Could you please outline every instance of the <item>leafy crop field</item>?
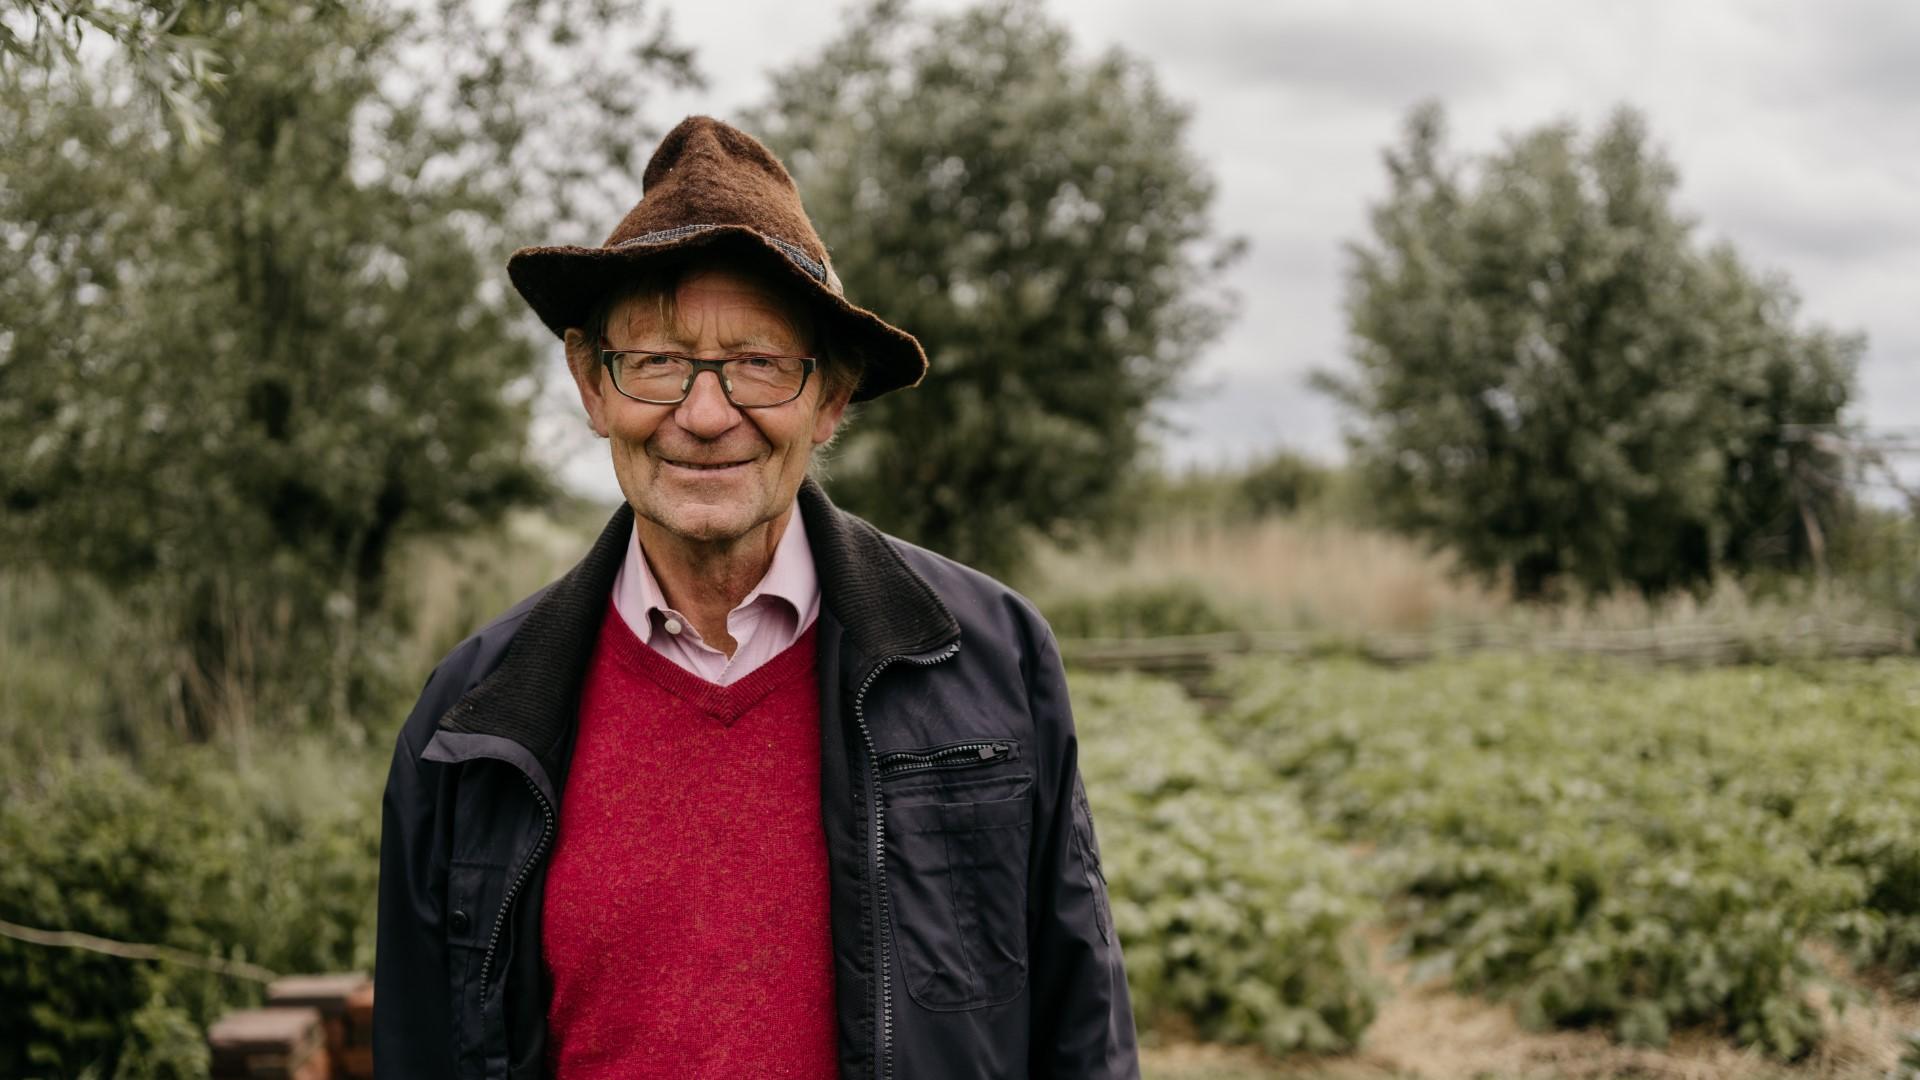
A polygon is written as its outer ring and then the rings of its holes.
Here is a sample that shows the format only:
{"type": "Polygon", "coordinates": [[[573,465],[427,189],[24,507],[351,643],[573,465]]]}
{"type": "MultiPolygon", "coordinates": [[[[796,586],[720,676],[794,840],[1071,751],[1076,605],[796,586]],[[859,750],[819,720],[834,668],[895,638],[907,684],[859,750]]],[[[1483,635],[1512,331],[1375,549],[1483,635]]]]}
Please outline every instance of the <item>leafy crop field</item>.
{"type": "Polygon", "coordinates": [[[1173,684],[1134,676],[1081,679],[1073,687],[1081,740],[1081,764],[1094,808],[1115,919],[1126,952],[1129,984],[1139,1025],[1149,1030],[1184,1025],[1203,1039],[1250,1043],[1274,1053],[1351,1050],[1374,1015],[1378,994],[1355,930],[1372,909],[1350,859],[1319,839],[1296,801],[1264,766],[1229,747],[1208,730],[1196,709],[1173,684]]]}
{"type": "MultiPolygon", "coordinates": [[[[1076,684],[1091,795],[1102,826],[1130,969],[1138,950],[1152,973],[1174,936],[1211,937],[1179,947],[1182,957],[1228,956],[1194,1028],[1208,1037],[1258,1042],[1271,1052],[1315,1043],[1271,1023],[1255,1038],[1214,1016],[1246,1013],[1250,978],[1279,996],[1269,1015],[1305,1008],[1328,1022],[1353,1016],[1298,988],[1292,963],[1260,978],[1237,934],[1250,921],[1281,940],[1318,933],[1315,987],[1331,979],[1381,998],[1334,937],[1350,942],[1370,902],[1379,904],[1377,930],[1414,984],[1440,983],[1508,1008],[1523,1028],[1604,1032],[1613,1044],[1656,1046],[1708,1039],[1746,1066],[1689,1075],[1771,1075],[1777,1063],[1827,1061],[1819,1075],[1844,1075],[1831,1055],[1848,1005],[1863,1005],[1875,990],[1909,1001],[1920,980],[1920,668],[1908,661],[1688,670],[1493,655],[1399,669],[1343,660],[1242,664],[1223,680],[1231,704],[1194,727],[1183,705],[1146,680],[1081,678],[1076,684]],[[1112,732],[1164,726],[1168,748],[1205,744],[1213,779],[1194,778],[1189,798],[1217,798],[1194,835],[1243,854],[1233,791],[1253,791],[1288,808],[1258,842],[1263,857],[1222,858],[1211,892],[1223,909],[1166,915],[1172,893],[1148,866],[1168,864],[1159,836],[1119,809],[1149,787],[1139,777],[1161,768],[1112,732]],[[1314,920],[1329,896],[1346,918],[1314,920]],[[1252,883],[1272,875],[1287,882],[1260,894],[1252,883]]],[[[1846,1050],[1866,1075],[1886,1075],[1899,1041],[1886,1032],[1846,1050]]],[[[1196,997],[1155,998],[1149,976],[1147,1006],[1190,1005],[1196,997]]]]}
{"type": "Polygon", "coordinates": [[[1687,672],[1493,659],[1400,672],[1336,663],[1284,670],[1240,670],[1241,692],[1222,726],[1284,778],[1323,823],[1379,847],[1368,862],[1382,873],[1410,947],[1463,987],[1513,994],[1524,1017],[1544,1023],[1607,1023],[1626,1041],[1662,1043],[1676,1025],[1707,1023],[1788,1057],[1801,1053],[1821,1031],[1806,991],[1817,972],[1803,945],[1824,936],[1904,977],[1920,951],[1920,672],[1909,662],[1796,670],[1757,668],[1687,672]]]}

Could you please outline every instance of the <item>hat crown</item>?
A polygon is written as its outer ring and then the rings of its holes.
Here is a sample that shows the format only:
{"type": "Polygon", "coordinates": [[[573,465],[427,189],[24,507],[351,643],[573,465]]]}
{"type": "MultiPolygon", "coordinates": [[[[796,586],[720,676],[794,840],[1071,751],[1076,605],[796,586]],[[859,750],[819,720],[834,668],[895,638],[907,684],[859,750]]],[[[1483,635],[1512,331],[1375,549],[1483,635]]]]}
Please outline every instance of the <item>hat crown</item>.
{"type": "Polygon", "coordinates": [[[713,226],[742,226],[797,247],[822,267],[828,264],[826,248],[805,213],[796,184],[784,166],[766,146],[746,132],[708,116],[690,116],[674,127],[663,139],[646,165],[642,180],[642,197],[608,236],[605,246],[611,248],[657,234],[713,226]]]}
{"type": "Polygon", "coordinates": [[[850,301],[804,208],[791,174],[765,145],[745,132],[707,116],[691,116],[664,136],[642,173],[642,197],[614,229],[602,247],[591,248],[568,245],[524,247],[512,253],[507,268],[514,285],[556,337],[589,325],[595,304],[618,276],[679,253],[701,250],[755,262],[814,300],[829,323],[835,357],[860,361],[865,368],[851,400],[862,401],[920,382],[928,367],[925,351],[912,336],[850,301]]]}

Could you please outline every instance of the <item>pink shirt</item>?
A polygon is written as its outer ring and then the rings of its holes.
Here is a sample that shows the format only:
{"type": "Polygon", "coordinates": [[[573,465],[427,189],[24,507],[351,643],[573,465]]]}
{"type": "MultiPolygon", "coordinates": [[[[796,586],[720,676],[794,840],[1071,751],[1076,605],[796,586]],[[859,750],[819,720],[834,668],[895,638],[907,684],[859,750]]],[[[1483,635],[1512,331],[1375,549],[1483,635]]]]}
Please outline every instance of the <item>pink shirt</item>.
{"type": "Polygon", "coordinates": [[[628,552],[613,584],[612,601],[619,616],[640,640],[683,669],[717,685],[730,685],[794,644],[817,618],[820,600],[816,570],[797,504],[775,549],[766,575],[727,616],[727,628],[737,645],[732,658],[705,642],[689,620],[670,607],[640,546],[637,529],[631,533],[628,552]]]}

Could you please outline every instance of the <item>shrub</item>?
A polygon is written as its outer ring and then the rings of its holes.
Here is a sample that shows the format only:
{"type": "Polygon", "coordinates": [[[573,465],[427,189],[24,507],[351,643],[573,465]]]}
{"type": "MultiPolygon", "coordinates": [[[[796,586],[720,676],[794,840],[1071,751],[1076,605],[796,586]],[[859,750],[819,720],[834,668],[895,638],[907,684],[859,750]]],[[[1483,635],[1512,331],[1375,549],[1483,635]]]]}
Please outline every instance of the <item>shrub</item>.
{"type": "MultiPolygon", "coordinates": [[[[30,771],[22,761],[7,761],[7,788],[0,812],[0,918],[44,929],[71,930],[258,964],[285,973],[372,968],[381,770],[371,756],[342,754],[309,741],[280,745],[237,768],[230,756],[211,746],[186,747],[146,756],[139,764],[103,753],[52,762],[30,771]]],[[[259,1002],[260,988],[253,983],[196,969],[0,939],[0,1075],[197,1076],[206,1068],[200,1032],[223,1011],[259,1002]]]]}
{"type": "Polygon", "coordinates": [[[1204,590],[1182,581],[1156,584],[1123,586],[1105,592],[1074,594],[1043,601],[1044,614],[1057,635],[1064,638],[1149,638],[1226,632],[1244,628],[1244,620],[1216,601],[1204,590]]]}
{"type": "Polygon", "coordinates": [[[1251,517],[1292,514],[1318,501],[1331,487],[1332,470],[1298,453],[1278,451],[1246,468],[1236,485],[1237,504],[1242,514],[1251,517]]]}

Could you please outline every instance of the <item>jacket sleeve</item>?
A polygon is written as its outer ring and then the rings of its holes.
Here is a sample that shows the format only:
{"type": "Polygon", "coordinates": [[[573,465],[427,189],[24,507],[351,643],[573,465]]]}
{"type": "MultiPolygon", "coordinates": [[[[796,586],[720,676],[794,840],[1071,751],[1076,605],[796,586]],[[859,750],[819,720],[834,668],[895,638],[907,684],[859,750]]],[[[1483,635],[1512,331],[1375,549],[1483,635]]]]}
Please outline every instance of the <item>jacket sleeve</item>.
{"type": "Polygon", "coordinates": [[[1037,811],[1035,839],[1036,874],[1034,929],[1029,948],[1032,1014],[1031,1076],[1102,1080],[1139,1077],[1135,1032],[1120,943],[1114,930],[1091,817],[1077,763],[1077,743],[1062,663],[1051,631],[1035,616],[1037,655],[1028,675],[1028,693],[1036,740],[1056,769],[1038,777],[1045,788],[1037,811]]]}
{"type": "Polygon", "coordinates": [[[433,707],[442,696],[444,664],[427,685],[399,737],[383,797],[374,981],[375,987],[372,1046],[376,1080],[450,1080],[454,1075],[446,938],[442,918],[446,865],[435,822],[441,765],[419,762],[419,733],[429,731],[438,713],[433,707]]]}

